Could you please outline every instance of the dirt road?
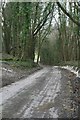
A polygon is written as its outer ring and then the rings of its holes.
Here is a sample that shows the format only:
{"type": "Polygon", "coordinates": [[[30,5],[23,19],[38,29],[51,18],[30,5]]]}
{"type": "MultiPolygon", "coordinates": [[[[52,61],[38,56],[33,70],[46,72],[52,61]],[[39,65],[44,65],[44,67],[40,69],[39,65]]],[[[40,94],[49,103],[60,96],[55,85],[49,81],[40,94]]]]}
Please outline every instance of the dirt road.
{"type": "MultiPolygon", "coordinates": [[[[5,118],[73,118],[71,117],[75,118],[78,117],[78,108],[77,106],[72,99],[73,95],[72,93],[73,93],[70,81],[69,75],[69,71],[67,70],[61,69],[57,67],[45,67],[44,69],[37,72],[24,79],[13,84],[3,88],[3,93],[2,100],[3,104],[2,109],[2,117],[5,118]]],[[[0,95],[2,94],[2,90],[0,88],[0,95]]]]}

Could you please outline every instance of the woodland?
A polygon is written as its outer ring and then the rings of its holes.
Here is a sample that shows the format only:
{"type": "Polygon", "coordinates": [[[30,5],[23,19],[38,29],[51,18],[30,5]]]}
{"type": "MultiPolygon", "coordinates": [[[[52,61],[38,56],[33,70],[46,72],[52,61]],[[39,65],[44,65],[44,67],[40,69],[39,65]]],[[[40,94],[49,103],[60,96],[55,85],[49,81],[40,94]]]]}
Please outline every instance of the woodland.
{"type": "Polygon", "coordinates": [[[3,1],[1,7],[1,12],[2,20],[1,24],[2,30],[2,53],[5,54],[12,56],[9,60],[18,61],[22,62],[23,61],[28,62],[34,64],[34,60],[38,65],[39,61],[41,64],[52,65],[58,65],[67,64],[74,65],[80,67],[80,3],[78,2],[7,2],[3,1]]]}
{"type": "Polygon", "coordinates": [[[35,117],[38,118],[67,118],[80,120],[80,4],[77,0],[73,0],[73,2],[69,2],[69,0],[66,0],[66,2],[62,2],[65,0],[58,0],[55,2],[18,2],[13,0],[13,2],[9,2],[10,0],[3,0],[0,4],[0,15],[1,19],[0,26],[1,27],[0,32],[0,71],[0,104],[2,111],[2,115],[3,119],[7,119],[26,118],[30,118],[34,119],[35,117]]]}

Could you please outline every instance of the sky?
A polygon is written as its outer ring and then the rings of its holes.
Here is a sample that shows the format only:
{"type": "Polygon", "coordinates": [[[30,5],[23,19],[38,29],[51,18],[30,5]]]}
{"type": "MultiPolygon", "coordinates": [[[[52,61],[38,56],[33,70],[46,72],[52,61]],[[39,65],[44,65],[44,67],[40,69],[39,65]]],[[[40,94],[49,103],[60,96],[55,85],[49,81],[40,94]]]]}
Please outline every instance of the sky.
{"type": "Polygon", "coordinates": [[[0,2],[3,1],[4,3],[4,1],[8,2],[6,1],[11,2],[59,2],[57,1],[61,2],[60,1],[64,2],[68,1],[69,2],[76,2],[80,1],[80,0],[0,0],[0,2]]]}

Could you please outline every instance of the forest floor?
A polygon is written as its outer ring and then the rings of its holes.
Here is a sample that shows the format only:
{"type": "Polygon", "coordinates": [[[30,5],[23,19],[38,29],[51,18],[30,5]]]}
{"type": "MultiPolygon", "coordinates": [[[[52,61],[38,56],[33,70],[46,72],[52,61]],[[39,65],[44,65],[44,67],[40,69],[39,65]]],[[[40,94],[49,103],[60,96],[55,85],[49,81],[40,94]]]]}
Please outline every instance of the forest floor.
{"type": "Polygon", "coordinates": [[[0,68],[1,72],[2,71],[1,75],[2,73],[2,81],[0,81],[0,87],[7,86],[5,85],[10,85],[10,84],[20,80],[23,78],[27,77],[28,76],[36,71],[41,69],[41,67],[40,66],[30,67],[31,68],[25,67],[26,68],[22,67],[24,68],[20,67],[20,65],[17,67],[14,66],[13,63],[8,64],[10,63],[6,61],[4,62],[2,62],[2,64],[0,68]]]}

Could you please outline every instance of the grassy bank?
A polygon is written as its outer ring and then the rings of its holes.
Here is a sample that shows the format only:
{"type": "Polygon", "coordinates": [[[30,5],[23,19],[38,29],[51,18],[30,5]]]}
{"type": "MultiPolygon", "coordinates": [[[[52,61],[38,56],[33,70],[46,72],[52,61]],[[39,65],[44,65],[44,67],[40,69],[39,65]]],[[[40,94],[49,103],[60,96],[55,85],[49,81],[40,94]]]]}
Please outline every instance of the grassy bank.
{"type": "Polygon", "coordinates": [[[0,88],[2,86],[3,88],[3,86],[10,85],[10,84],[20,80],[20,79],[28,77],[28,75],[29,75],[35,72],[36,71],[40,70],[42,68],[40,66],[30,60],[23,61],[16,59],[18,58],[13,58],[12,56],[6,55],[0,60],[1,63],[2,61],[2,85],[1,84],[0,82],[0,88]]]}
{"type": "Polygon", "coordinates": [[[22,69],[26,69],[31,68],[39,66],[38,65],[29,59],[25,60],[26,61],[20,60],[16,57],[14,57],[8,54],[3,53],[2,56],[2,60],[1,58],[2,63],[8,64],[9,65],[13,67],[16,67],[22,69]]]}
{"type": "Polygon", "coordinates": [[[78,64],[78,61],[68,61],[64,62],[64,61],[59,64],[59,65],[63,66],[70,65],[68,66],[80,67],[78,64]]]}

